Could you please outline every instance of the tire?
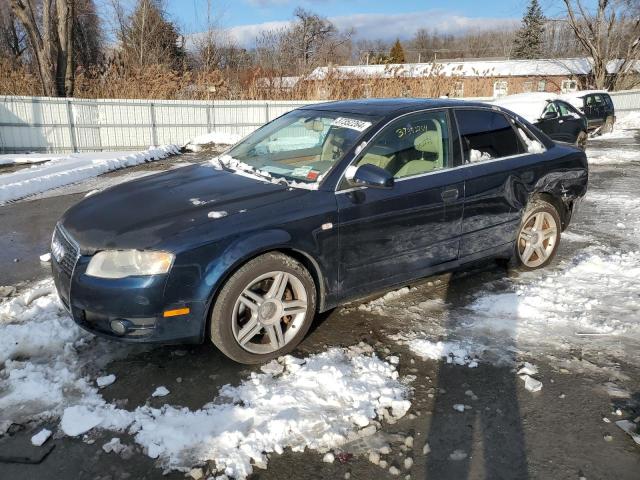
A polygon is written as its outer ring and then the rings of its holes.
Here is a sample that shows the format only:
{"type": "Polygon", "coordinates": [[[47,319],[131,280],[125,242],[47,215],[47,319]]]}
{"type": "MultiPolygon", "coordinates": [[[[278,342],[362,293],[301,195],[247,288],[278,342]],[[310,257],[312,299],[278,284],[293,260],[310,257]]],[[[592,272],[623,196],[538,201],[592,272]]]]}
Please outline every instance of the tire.
{"type": "Polygon", "coordinates": [[[582,150],[584,151],[585,150],[587,145],[588,135],[586,131],[581,131],[583,132],[580,132],[576,140],[576,146],[582,150]]]}
{"type": "Polygon", "coordinates": [[[517,234],[514,255],[514,262],[520,269],[528,271],[546,267],[554,258],[559,247],[561,232],[561,220],[557,210],[551,203],[537,198],[527,207],[517,234]]]}
{"type": "Polygon", "coordinates": [[[600,133],[603,134],[611,133],[613,129],[614,124],[614,120],[612,116],[607,116],[601,128],[600,133]]]}
{"type": "Polygon", "coordinates": [[[210,326],[210,337],[214,345],[235,362],[245,364],[259,364],[289,353],[303,340],[311,325],[316,312],[316,288],[313,278],[301,263],[282,253],[273,252],[259,256],[240,267],[227,281],[221,290],[211,311],[210,326]]]}

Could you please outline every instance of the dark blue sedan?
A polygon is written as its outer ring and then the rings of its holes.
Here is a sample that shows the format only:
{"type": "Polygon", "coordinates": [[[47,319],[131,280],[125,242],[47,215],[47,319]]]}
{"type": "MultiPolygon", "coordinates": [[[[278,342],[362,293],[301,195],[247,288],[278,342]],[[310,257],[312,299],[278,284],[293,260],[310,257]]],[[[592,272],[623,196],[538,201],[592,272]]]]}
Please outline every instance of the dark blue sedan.
{"type": "Polygon", "coordinates": [[[575,147],[557,144],[525,120],[498,107],[462,101],[414,99],[391,99],[336,102],[312,105],[290,112],[266,125],[214,160],[121,184],[87,198],[67,211],[56,227],[52,240],[53,274],[61,300],[79,325],[95,334],[131,342],[192,343],[210,340],[224,353],[240,363],[259,363],[289,352],[304,338],[317,312],[484,258],[511,258],[525,269],[542,268],[552,261],[576,205],[587,190],[588,168],[585,154],[575,147]]]}

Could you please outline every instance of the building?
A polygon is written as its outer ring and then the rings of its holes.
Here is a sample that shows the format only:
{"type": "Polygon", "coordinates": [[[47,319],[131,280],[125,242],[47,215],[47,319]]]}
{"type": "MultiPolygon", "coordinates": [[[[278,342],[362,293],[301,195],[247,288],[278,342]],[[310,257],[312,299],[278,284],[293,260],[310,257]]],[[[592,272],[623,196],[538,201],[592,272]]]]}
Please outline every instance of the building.
{"type": "MultiPolygon", "coordinates": [[[[370,90],[374,95],[386,83],[392,81],[404,83],[409,95],[420,96],[433,96],[446,95],[452,97],[498,97],[516,93],[537,92],[567,93],[588,87],[588,77],[591,71],[591,62],[589,58],[567,58],[561,59],[512,60],[504,59],[482,59],[455,61],[440,61],[429,63],[317,67],[304,81],[321,84],[326,79],[335,82],[361,83],[366,97],[370,90]]],[[[611,62],[610,73],[613,73],[617,63],[611,62]]],[[[640,76],[640,61],[635,68],[640,76]]]]}

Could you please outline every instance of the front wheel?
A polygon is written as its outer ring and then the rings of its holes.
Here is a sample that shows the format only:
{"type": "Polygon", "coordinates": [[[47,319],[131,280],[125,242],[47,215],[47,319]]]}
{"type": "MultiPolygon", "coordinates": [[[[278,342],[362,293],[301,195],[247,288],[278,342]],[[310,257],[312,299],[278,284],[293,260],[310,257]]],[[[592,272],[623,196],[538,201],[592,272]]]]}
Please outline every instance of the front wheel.
{"type": "Polygon", "coordinates": [[[524,214],[517,238],[515,252],[516,261],[524,270],[533,270],[547,266],[556,255],[560,240],[561,230],[561,223],[559,215],[555,207],[547,201],[537,200],[530,204],[524,214]]]}
{"type": "Polygon", "coordinates": [[[315,315],[316,305],[316,289],[313,279],[307,270],[299,262],[281,253],[267,253],[248,262],[236,271],[225,284],[217,298],[211,314],[210,331],[212,342],[226,355],[239,363],[250,364],[262,363],[290,352],[300,343],[308,331],[315,315]]]}

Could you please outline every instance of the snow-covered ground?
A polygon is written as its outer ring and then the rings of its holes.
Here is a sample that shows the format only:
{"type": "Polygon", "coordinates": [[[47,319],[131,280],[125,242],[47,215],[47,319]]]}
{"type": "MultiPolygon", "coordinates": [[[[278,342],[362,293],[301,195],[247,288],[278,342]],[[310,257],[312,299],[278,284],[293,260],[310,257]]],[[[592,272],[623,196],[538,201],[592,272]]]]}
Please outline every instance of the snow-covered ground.
{"type": "MultiPolygon", "coordinates": [[[[106,172],[164,158],[170,155],[179,153],[179,147],[175,145],[168,145],[159,147],[152,147],[147,150],[139,152],[101,152],[79,153],[63,155],[47,155],[45,163],[37,165],[11,173],[0,175],[0,204],[97,176],[106,172]]],[[[0,155],[0,163],[19,163],[27,156],[0,155]]],[[[39,154],[38,158],[42,159],[45,157],[39,154]]]]}
{"type": "MultiPolygon", "coordinates": [[[[262,373],[254,373],[237,386],[224,386],[212,402],[197,410],[165,405],[160,408],[142,406],[130,411],[109,403],[101,396],[100,389],[118,380],[114,376],[99,374],[101,368],[111,360],[132,353],[132,347],[105,342],[83,332],[73,323],[60,304],[51,280],[44,280],[0,304],[0,436],[13,423],[40,421],[58,422],[58,435],[79,436],[93,429],[128,432],[150,457],[157,458],[164,468],[189,471],[191,467],[213,459],[219,471],[235,478],[244,478],[251,473],[254,465],[264,467],[268,461],[265,453],[282,452],[285,447],[298,452],[308,448],[324,452],[361,437],[375,433],[380,420],[402,418],[410,407],[408,387],[400,381],[394,364],[378,358],[367,344],[362,344],[349,348],[334,348],[306,358],[283,357],[262,367],[262,373]]],[[[147,395],[170,399],[169,391],[161,387],[147,395]]]]}
{"type": "MultiPolygon", "coordinates": [[[[190,409],[175,404],[176,388],[151,387],[146,396],[156,402],[128,409],[121,403],[108,401],[103,394],[109,385],[120,381],[107,367],[113,360],[127,357],[145,347],[110,343],[83,332],[68,317],[58,300],[51,279],[20,288],[19,293],[0,301],[0,436],[14,423],[38,424],[47,421],[53,437],[76,436],[91,442],[95,431],[119,434],[102,446],[102,450],[130,456],[134,446],[156,460],[162,468],[186,471],[214,460],[218,473],[241,479],[268,463],[267,453],[309,448],[323,454],[326,461],[332,461],[343,444],[374,435],[386,422],[393,423],[409,410],[411,398],[410,375],[400,378],[397,368],[399,356],[378,357],[371,347],[363,343],[347,348],[328,348],[325,352],[301,358],[286,356],[211,394],[210,403],[190,409]]],[[[600,170],[621,168],[610,159],[624,151],[630,155],[619,160],[630,166],[621,180],[609,180],[602,174],[592,185],[569,231],[562,234],[564,246],[557,262],[542,271],[495,277],[480,285],[476,276],[474,287],[461,296],[467,300],[451,304],[447,295],[428,293],[456,287],[433,279],[426,292],[421,286],[405,287],[356,308],[363,316],[382,315],[388,325],[395,320],[403,327],[387,334],[387,344],[419,359],[443,360],[460,368],[483,368],[483,364],[520,365],[524,360],[545,362],[569,372],[603,372],[613,383],[607,387],[609,392],[624,392],[621,361],[640,365],[640,235],[640,193],[630,187],[640,176],[636,161],[640,146],[634,136],[640,126],[640,113],[621,117],[613,133],[591,140],[587,152],[590,162],[600,170]],[[592,353],[588,359],[573,356],[575,350],[592,353]]],[[[527,364],[519,372],[526,388],[532,392],[544,386],[537,384],[537,367],[527,364]]],[[[33,444],[51,441],[41,427],[34,430],[33,444]]],[[[463,416],[466,406],[458,402],[454,407],[463,416]]],[[[373,464],[380,456],[372,450],[373,464]]]]}
{"type": "Polygon", "coordinates": [[[609,133],[593,137],[588,140],[588,155],[590,164],[595,165],[618,164],[623,164],[631,162],[640,162],[640,149],[632,140],[640,128],[640,110],[618,114],[613,131],[609,133]],[[615,141],[621,143],[621,148],[613,150],[602,145],[610,141],[615,141]]]}

